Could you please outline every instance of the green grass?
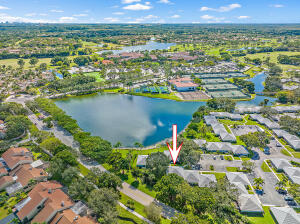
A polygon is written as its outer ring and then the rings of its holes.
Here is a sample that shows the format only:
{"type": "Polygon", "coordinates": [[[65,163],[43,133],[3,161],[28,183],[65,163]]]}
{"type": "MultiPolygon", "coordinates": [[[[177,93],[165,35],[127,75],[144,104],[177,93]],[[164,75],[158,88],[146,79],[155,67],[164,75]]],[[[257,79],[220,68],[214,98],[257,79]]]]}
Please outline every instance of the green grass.
{"type": "Polygon", "coordinates": [[[127,206],[126,204],[128,200],[133,201],[134,203],[134,209],[135,207],[134,211],[135,211],[141,215],[145,217],[146,217],[146,213],[144,211],[145,206],[136,201],[124,194],[120,192],[121,196],[120,202],[124,204],[126,206],[127,206]]]}
{"type": "Polygon", "coordinates": [[[223,179],[226,175],[225,173],[210,172],[209,171],[207,172],[205,171],[200,173],[205,174],[214,174],[217,180],[223,179]]]}
{"type": "Polygon", "coordinates": [[[241,157],[242,161],[248,161],[252,159],[248,157],[241,157]]]}
{"type": "Polygon", "coordinates": [[[286,149],[282,148],[281,151],[281,153],[287,156],[292,156],[290,154],[286,149]]]}
{"type": "Polygon", "coordinates": [[[81,164],[78,165],[78,166],[80,173],[84,176],[85,176],[91,171],[89,169],[81,164]]]}
{"type": "Polygon", "coordinates": [[[0,220],[4,218],[10,214],[7,207],[6,209],[4,208],[5,204],[4,206],[0,207],[0,220]]]}
{"type": "Polygon", "coordinates": [[[296,152],[292,153],[294,156],[296,158],[300,159],[300,152],[296,152]]]}
{"type": "Polygon", "coordinates": [[[265,172],[271,172],[271,170],[268,166],[265,161],[264,161],[261,166],[261,169],[265,172]]]}
{"type": "Polygon", "coordinates": [[[118,205],[117,207],[118,215],[118,224],[142,224],[144,223],[143,220],[140,219],[136,216],[125,209],[118,205]]]}
{"type": "Polygon", "coordinates": [[[166,99],[178,101],[182,101],[183,100],[174,94],[176,93],[164,94],[159,94],[143,93],[131,93],[133,92],[129,93],[129,94],[137,96],[143,96],[153,98],[157,98],[166,99]]]}
{"type": "Polygon", "coordinates": [[[232,159],[233,161],[232,156],[225,155],[225,157],[224,155],[225,160],[232,161],[232,159]]]}
{"type": "Polygon", "coordinates": [[[263,216],[253,216],[247,215],[248,219],[254,223],[257,224],[275,224],[275,222],[269,210],[269,207],[265,206],[263,206],[264,214],[263,216]]]}
{"type": "Polygon", "coordinates": [[[34,160],[38,160],[42,155],[42,153],[33,152],[32,150],[32,154],[34,158],[34,160]]]}
{"type": "Polygon", "coordinates": [[[98,72],[90,72],[88,73],[84,73],[84,75],[88,76],[95,77],[97,82],[102,82],[105,80],[100,76],[103,75],[98,72]]]}
{"type": "Polygon", "coordinates": [[[236,167],[226,167],[226,170],[229,172],[238,172],[238,168],[236,167]]]}

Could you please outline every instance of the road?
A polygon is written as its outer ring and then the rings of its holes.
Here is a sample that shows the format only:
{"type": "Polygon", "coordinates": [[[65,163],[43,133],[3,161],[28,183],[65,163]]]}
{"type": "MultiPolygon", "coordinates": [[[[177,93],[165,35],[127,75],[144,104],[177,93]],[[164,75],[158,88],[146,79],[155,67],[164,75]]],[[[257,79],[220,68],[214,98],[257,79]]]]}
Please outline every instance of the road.
{"type": "MultiPolygon", "coordinates": [[[[39,130],[47,131],[52,133],[66,145],[78,150],[79,153],[79,143],[75,141],[72,135],[62,128],[56,124],[51,128],[47,128],[40,119],[38,119],[34,113],[25,105],[25,101],[29,100],[33,100],[35,98],[32,96],[22,96],[17,98],[11,97],[7,98],[6,102],[14,102],[22,104],[29,112],[28,118],[34,123],[39,130]]],[[[167,218],[171,218],[175,216],[178,211],[162,203],[157,201],[156,199],[137,189],[125,182],[123,182],[120,191],[126,195],[140,203],[145,206],[147,206],[153,202],[157,204],[162,207],[162,215],[167,218]]],[[[108,172],[102,165],[97,162],[88,159],[82,155],[80,155],[78,161],[83,165],[89,169],[95,168],[99,168],[102,172],[108,172]]]]}

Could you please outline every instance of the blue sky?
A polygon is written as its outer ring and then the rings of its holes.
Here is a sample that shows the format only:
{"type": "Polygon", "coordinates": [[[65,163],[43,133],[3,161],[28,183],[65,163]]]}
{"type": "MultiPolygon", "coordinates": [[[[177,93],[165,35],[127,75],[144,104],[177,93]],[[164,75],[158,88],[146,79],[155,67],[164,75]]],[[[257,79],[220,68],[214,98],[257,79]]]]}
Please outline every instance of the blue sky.
{"type": "Polygon", "coordinates": [[[0,0],[0,22],[22,22],[77,23],[300,23],[300,0],[0,0]]]}

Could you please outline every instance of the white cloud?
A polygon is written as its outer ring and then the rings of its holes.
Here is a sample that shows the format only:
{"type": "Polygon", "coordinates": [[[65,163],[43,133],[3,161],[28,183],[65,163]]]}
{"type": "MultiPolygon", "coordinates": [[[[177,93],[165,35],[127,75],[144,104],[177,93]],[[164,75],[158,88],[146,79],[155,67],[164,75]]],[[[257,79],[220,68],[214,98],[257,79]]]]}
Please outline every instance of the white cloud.
{"type": "Polygon", "coordinates": [[[144,19],[153,19],[158,18],[158,16],[152,15],[147,15],[149,16],[145,16],[144,19]]]}
{"type": "Polygon", "coordinates": [[[140,2],[142,0],[122,0],[122,4],[129,4],[137,2],[140,2]]]}
{"type": "Polygon", "coordinates": [[[145,4],[139,4],[141,3],[130,5],[123,7],[123,9],[136,11],[143,10],[148,10],[152,8],[152,5],[151,7],[150,2],[146,2],[145,4]]]}
{"type": "Polygon", "coordinates": [[[174,19],[182,17],[180,15],[176,14],[172,16],[169,18],[174,18],[174,19]]]}
{"type": "Polygon", "coordinates": [[[77,20],[75,17],[60,17],[59,20],[60,23],[68,23],[73,22],[77,20]]]}
{"type": "Polygon", "coordinates": [[[172,4],[173,3],[168,0],[159,0],[158,3],[168,4],[172,4]]]}
{"type": "Polygon", "coordinates": [[[241,19],[249,19],[251,17],[249,16],[239,16],[236,18],[241,19]]]}
{"type": "Polygon", "coordinates": [[[223,12],[227,12],[237,8],[241,8],[241,5],[236,3],[232,4],[231,4],[227,6],[222,6],[218,8],[211,8],[204,6],[205,7],[201,7],[200,11],[210,11],[223,12]]]}
{"type": "Polygon", "coordinates": [[[124,12],[113,12],[115,13],[111,13],[114,15],[124,15],[124,12]]]}
{"type": "Polygon", "coordinates": [[[7,10],[11,8],[9,8],[4,6],[0,6],[0,10],[7,10]]]}
{"type": "Polygon", "coordinates": [[[273,4],[275,5],[270,5],[270,7],[279,8],[281,8],[285,6],[281,4],[273,4]]]}
{"type": "Polygon", "coordinates": [[[12,22],[27,23],[53,23],[56,21],[54,21],[39,19],[26,18],[22,17],[11,16],[7,14],[2,14],[4,13],[0,14],[0,22],[7,22],[14,23],[12,22]]]}
{"type": "Polygon", "coordinates": [[[105,21],[111,23],[115,23],[120,21],[119,18],[109,17],[104,18],[105,21]]]}
{"type": "Polygon", "coordinates": [[[47,16],[49,15],[45,13],[41,13],[38,15],[43,16],[47,16]]]}
{"type": "Polygon", "coordinates": [[[33,17],[37,15],[37,13],[28,13],[24,15],[27,17],[33,17]]]}
{"type": "Polygon", "coordinates": [[[87,17],[89,15],[87,14],[75,14],[72,16],[77,17],[87,17]]]}
{"type": "Polygon", "coordinates": [[[50,9],[50,12],[57,13],[63,13],[65,11],[61,10],[52,9],[51,11],[50,9]]]}
{"type": "Polygon", "coordinates": [[[220,22],[225,20],[225,17],[217,17],[209,15],[204,15],[200,17],[205,20],[211,20],[208,22],[220,22]]]}

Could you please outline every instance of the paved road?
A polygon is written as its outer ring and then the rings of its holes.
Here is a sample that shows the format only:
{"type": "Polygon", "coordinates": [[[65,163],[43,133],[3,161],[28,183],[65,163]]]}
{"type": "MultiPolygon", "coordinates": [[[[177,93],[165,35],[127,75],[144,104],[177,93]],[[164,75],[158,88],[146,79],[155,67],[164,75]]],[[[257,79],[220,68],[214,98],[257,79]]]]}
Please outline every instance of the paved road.
{"type": "MultiPolygon", "coordinates": [[[[36,125],[38,129],[46,131],[51,132],[59,139],[65,144],[76,149],[79,149],[79,145],[74,139],[72,135],[62,128],[56,124],[50,129],[45,127],[42,121],[37,118],[35,114],[26,107],[25,101],[34,99],[30,96],[23,96],[16,98],[8,98],[6,102],[16,102],[22,104],[29,112],[28,118],[36,125]]],[[[152,197],[137,189],[125,182],[122,182],[122,189],[120,189],[121,192],[142,204],[142,205],[147,206],[151,203],[154,202],[162,207],[162,213],[164,217],[169,218],[174,217],[177,212],[176,210],[156,200],[152,197]]],[[[85,156],[80,156],[78,161],[89,169],[98,168],[104,172],[108,172],[103,166],[95,161],[88,160],[85,156]]]]}

